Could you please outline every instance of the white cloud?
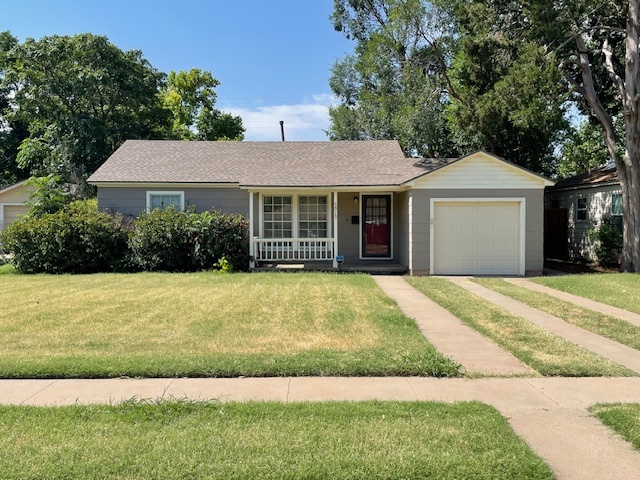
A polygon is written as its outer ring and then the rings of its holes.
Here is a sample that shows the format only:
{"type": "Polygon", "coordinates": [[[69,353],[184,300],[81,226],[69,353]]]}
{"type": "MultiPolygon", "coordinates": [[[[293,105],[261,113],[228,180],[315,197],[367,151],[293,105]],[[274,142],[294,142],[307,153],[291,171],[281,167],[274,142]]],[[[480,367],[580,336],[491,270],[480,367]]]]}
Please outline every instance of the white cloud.
{"type": "Polygon", "coordinates": [[[308,102],[290,105],[280,105],[264,106],[251,109],[247,108],[228,106],[221,107],[222,111],[241,116],[246,129],[245,140],[250,141],[281,141],[281,134],[279,121],[284,121],[285,139],[293,141],[307,141],[328,140],[324,131],[328,129],[330,123],[328,111],[329,105],[337,103],[335,97],[329,94],[313,95],[308,102]]]}

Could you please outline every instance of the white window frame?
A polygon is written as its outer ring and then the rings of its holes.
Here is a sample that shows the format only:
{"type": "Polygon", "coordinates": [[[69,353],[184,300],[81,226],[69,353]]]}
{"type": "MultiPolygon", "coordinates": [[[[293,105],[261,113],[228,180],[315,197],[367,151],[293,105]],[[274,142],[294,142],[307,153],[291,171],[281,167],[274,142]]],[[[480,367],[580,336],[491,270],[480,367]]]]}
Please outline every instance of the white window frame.
{"type": "MultiPolygon", "coordinates": [[[[291,218],[288,222],[291,224],[291,237],[270,237],[268,238],[276,240],[280,238],[295,238],[296,234],[297,228],[295,224],[295,214],[297,199],[295,195],[289,194],[280,194],[276,193],[274,194],[266,194],[261,197],[261,215],[260,234],[261,238],[267,238],[263,236],[264,232],[265,218],[265,197],[280,197],[284,198],[286,197],[291,198],[291,203],[289,204],[291,207],[291,218]]],[[[283,220],[274,221],[273,219],[269,222],[274,223],[278,222],[283,223],[288,221],[283,220]]],[[[284,203],[281,205],[285,205],[284,203]]]]}
{"type": "Polygon", "coordinates": [[[579,197],[577,198],[576,199],[576,210],[575,219],[576,223],[579,222],[588,222],[589,220],[588,207],[588,199],[585,197],[579,197]],[[584,199],[585,204],[584,208],[579,208],[579,202],[584,199]],[[579,219],[579,213],[584,210],[585,218],[583,219],[579,219]]]}
{"type": "Polygon", "coordinates": [[[180,196],[180,204],[178,210],[183,211],[185,208],[184,191],[146,191],[146,210],[148,214],[151,210],[151,198],[154,196],[180,196]]]}
{"type": "MultiPolygon", "coordinates": [[[[318,198],[323,197],[326,199],[325,204],[325,220],[321,221],[317,220],[313,221],[307,219],[306,222],[321,223],[325,223],[325,227],[326,235],[323,237],[316,237],[319,238],[327,238],[331,230],[330,227],[331,220],[330,215],[329,203],[331,199],[330,195],[324,194],[319,194],[311,193],[309,194],[301,194],[297,195],[297,204],[298,208],[297,215],[297,231],[299,235],[301,229],[300,227],[301,219],[300,204],[301,206],[300,199],[302,197],[313,197],[318,198]]],[[[314,237],[302,237],[300,238],[312,238],[314,237]]],[[[317,206],[322,205],[318,203],[317,206]]],[[[308,227],[306,230],[310,230],[308,227]]],[[[307,212],[308,214],[312,212],[307,212]]]]}
{"type": "Polygon", "coordinates": [[[327,238],[333,238],[334,230],[331,220],[332,218],[331,212],[332,206],[332,193],[324,191],[316,192],[291,192],[276,191],[272,192],[260,192],[258,205],[259,211],[259,239],[267,239],[264,235],[264,197],[269,196],[288,196],[292,198],[292,239],[302,238],[299,235],[299,196],[325,196],[327,199],[327,238]]]}

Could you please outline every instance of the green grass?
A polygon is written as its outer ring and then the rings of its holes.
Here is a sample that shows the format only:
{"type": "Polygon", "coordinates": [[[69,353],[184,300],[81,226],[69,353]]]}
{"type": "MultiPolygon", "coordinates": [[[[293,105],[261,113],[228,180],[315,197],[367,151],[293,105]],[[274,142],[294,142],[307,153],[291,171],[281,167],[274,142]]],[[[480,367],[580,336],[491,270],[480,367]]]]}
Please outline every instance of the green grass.
{"type": "Polygon", "coordinates": [[[640,404],[596,404],[590,408],[590,411],[606,425],[611,428],[632,444],[635,449],[640,451],[640,404]]]}
{"type": "Polygon", "coordinates": [[[571,275],[552,277],[539,277],[531,280],[537,283],[556,289],[640,314],[640,275],[632,273],[614,273],[612,274],[601,274],[571,275]]]}
{"type": "Polygon", "coordinates": [[[466,324],[490,339],[542,375],[549,376],[585,377],[590,376],[638,376],[635,372],[563,339],[517,316],[513,315],[495,304],[474,295],[445,279],[430,277],[406,277],[407,281],[434,301],[444,307],[466,324]]]}
{"type": "Polygon", "coordinates": [[[0,275],[2,275],[15,274],[16,272],[14,268],[11,264],[3,264],[5,265],[0,264],[0,275]]]}
{"type": "Polygon", "coordinates": [[[162,401],[158,403],[132,401],[118,406],[18,407],[0,406],[0,479],[174,479],[178,478],[343,479],[552,479],[551,471],[510,428],[506,420],[492,407],[475,402],[454,404],[415,402],[346,402],[283,404],[269,403],[194,403],[186,401],[162,401]]]}
{"type": "Polygon", "coordinates": [[[479,284],[564,320],[570,323],[633,348],[640,350],[640,327],[620,319],[594,311],[540,292],[533,291],[526,288],[517,286],[498,278],[477,278],[473,280],[479,284]]]}
{"type": "Polygon", "coordinates": [[[442,356],[422,336],[414,322],[403,314],[392,300],[385,296],[369,276],[326,274],[105,274],[80,276],[20,275],[0,276],[1,303],[0,316],[0,378],[96,378],[126,376],[153,377],[193,376],[200,377],[337,375],[354,376],[415,375],[430,376],[459,376],[459,366],[442,356]]]}

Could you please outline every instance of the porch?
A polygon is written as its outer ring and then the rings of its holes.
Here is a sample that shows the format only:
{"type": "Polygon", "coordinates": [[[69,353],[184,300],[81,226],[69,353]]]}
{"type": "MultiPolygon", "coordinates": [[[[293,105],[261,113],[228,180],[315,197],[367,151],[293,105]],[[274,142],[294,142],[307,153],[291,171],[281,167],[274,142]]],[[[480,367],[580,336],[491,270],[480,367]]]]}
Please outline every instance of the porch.
{"type": "Polygon", "coordinates": [[[344,260],[342,271],[368,271],[402,273],[406,272],[406,253],[401,248],[392,227],[394,207],[405,203],[392,201],[397,193],[373,189],[366,191],[351,190],[333,191],[303,188],[294,190],[265,190],[249,191],[250,251],[252,269],[266,268],[332,271],[339,270],[338,258],[344,260]]]}

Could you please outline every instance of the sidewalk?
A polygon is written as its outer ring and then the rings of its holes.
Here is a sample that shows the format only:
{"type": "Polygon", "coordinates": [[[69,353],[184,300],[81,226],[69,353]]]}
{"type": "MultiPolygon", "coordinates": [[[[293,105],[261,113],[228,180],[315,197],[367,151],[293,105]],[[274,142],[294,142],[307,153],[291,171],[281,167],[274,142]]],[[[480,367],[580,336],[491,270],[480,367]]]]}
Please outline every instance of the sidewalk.
{"type": "Polygon", "coordinates": [[[535,283],[525,278],[505,278],[506,281],[518,286],[541,292],[595,311],[621,319],[633,324],[640,326],[640,315],[622,309],[568,293],[535,283]]]}
{"type": "Polygon", "coordinates": [[[640,373],[640,351],[586,330],[506,296],[484,287],[472,281],[467,277],[445,277],[450,281],[472,293],[493,303],[505,309],[513,314],[523,318],[554,334],[638,373],[640,373]]]}
{"type": "Polygon", "coordinates": [[[372,276],[387,296],[395,300],[400,308],[406,315],[415,320],[420,330],[427,339],[431,343],[443,354],[464,366],[467,372],[474,372],[490,375],[537,375],[532,369],[485,337],[463,323],[444,308],[431,300],[410,285],[401,276],[372,276]]]}
{"type": "Polygon", "coordinates": [[[291,378],[191,379],[38,380],[0,380],[0,403],[18,405],[59,405],[101,403],[114,403],[135,397],[148,399],[163,398],[181,398],[228,401],[268,400],[286,402],[343,400],[352,401],[370,400],[427,401],[480,401],[494,406],[507,418],[513,428],[552,468],[557,478],[562,480],[609,479],[619,480],[640,478],[640,454],[605,427],[585,410],[589,405],[600,402],[640,402],[640,378],[546,378],[450,379],[386,377],[379,378],[300,377],[291,378]]]}

